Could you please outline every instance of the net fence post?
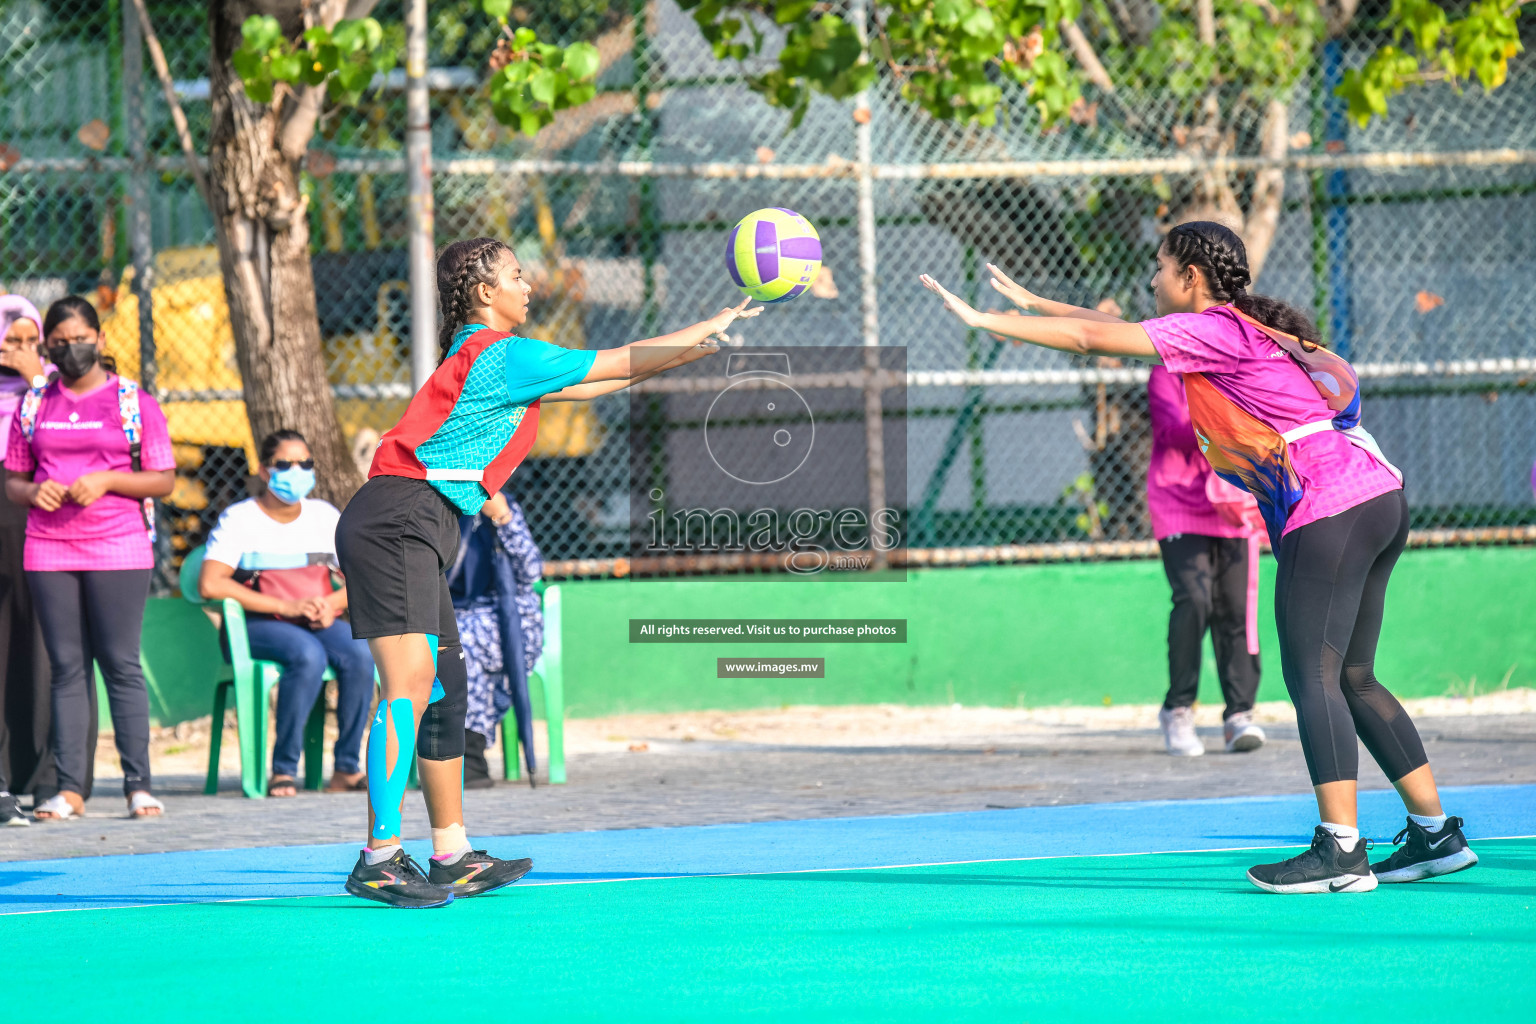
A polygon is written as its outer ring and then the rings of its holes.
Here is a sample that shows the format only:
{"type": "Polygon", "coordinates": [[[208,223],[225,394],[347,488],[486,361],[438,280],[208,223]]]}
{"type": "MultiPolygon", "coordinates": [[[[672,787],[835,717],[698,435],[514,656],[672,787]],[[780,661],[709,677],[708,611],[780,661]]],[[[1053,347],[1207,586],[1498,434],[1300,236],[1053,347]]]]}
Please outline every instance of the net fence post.
{"type": "MultiPolygon", "coordinates": [[[[880,572],[888,567],[889,553],[877,543],[875,523],[887,500],[883,434],[883,376],[881,367],[877,286],[877,248],[872,159],[872,116],[868,88],[854,96],[854,127],[856,150],[857,215],[861,292],[864,414],[867,455],[867,481],[872,569],[880,572]]],[[[850,13],[864,51],[861,60],[869,61],[866,0],[852,0],[850,13]]]]}
{"type": "Polygon", "coordinates": [[[420,389],[435,370],[437,349],[434,243],[434,202],[432,189],[430,103],[427,79],[428,41],[426,0],[406,0],[406,145],[407,149],[411,363],[413,392],[420,389]]]}

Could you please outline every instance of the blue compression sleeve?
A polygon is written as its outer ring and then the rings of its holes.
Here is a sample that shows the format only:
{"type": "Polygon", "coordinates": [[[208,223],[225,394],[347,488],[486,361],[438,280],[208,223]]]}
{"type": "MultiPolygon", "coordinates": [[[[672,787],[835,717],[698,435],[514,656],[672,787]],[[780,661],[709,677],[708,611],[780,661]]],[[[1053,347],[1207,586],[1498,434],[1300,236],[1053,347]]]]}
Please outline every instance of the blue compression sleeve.
{"type": "Polygon", "coordinates": [[[374,814],[372,837],[377,840],[400,836],[401,808],[412,760],[416,755],[416,734],[414,710],[410,699],[398,698],[389,702],[387,716],[385,704],[381,702],[370,729],[367,748],[367,781],[369,798],[374,814]],[[387,770],[387,735],[390,728],[394,730],[397,751],[393,772],[387,770]]]}

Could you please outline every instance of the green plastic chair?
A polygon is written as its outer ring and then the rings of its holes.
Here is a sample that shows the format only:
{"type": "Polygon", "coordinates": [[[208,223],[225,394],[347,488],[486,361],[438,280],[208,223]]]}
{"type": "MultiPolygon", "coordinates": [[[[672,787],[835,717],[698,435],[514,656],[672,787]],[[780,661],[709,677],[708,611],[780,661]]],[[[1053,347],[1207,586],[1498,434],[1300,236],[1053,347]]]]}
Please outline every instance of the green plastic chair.
{"type": "MultiPolygon", "coordinates": [[[[539,659],[529,672],[530,678],[537,676],[542,686],[548,733],[548,775],[550,784],[564,784],[566,780],[563,729],[564,718],[563,697],[563,663],[561,594],[559,585],[547,585],[541,580],[535,584],[535,590],[541,594],[545,628],[545,644],[539,659]]],[[[519,780],[523,760],[514,713],[509,710],[502,720],[502,733],[505,780],[519,780]]]]}
{"type": "MultiPolygon", "coordinates": [[[[263,798],[267,795],[266,755],[270,733],[269,712],[271,691],[277,684],[281,670],[277,663],[251,658],[244,609],[239,603],[226,597],[219,602],[229,639],[230,664],[220,668],[215,687],[209,763],[205,792],[208,796],[217,793],[219,758],[223,733],[222,724],[230,691],[234,693],[240,749],[242,789],[246,797],[263,798]]],[[[319,790],[323,775],[324,718],[326,709],[323,687],[306,724],[303,751],[305,789],[319,790]]],[[[198,606],[210,605],[200,595],[198,580],[205,553],[202,545],[187,553],[178,576],[183,598],[198,606]]],[[[336,677],[328,665],[322,678],[328,682],[336,677]]]]}

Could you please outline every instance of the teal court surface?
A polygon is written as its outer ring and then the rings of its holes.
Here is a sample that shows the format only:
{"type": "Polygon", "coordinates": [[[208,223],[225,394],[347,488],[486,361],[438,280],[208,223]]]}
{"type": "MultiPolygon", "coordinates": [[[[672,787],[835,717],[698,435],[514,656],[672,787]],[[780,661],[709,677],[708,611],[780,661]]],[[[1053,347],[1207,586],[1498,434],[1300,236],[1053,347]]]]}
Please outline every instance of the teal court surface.
{"type": "MultiPolygon", "coordinates": [[[[536,870],[516,886],[433,911],[395,911],[339,894],[356,846],[301,846],[0,863],[0,931],[14,967],[4,1017],[17,1021],[345,1021],[365,1019],[560,1021],[1118,1021],[1408,1019],[1429,1015],[1476,1022],[1536,1020],[1536,785],[1447,788],[1446,809],[1463,817],[1482,863],[1456,876],[1356,895],[1280,897],[1257,891],[1242,876],[1247,866],[1292,855],[1316,822],[1311,795],[1132,803],[477,839],[496,854],[533,856],[536,870]]],[[[1385,852],[1403,817],[1390,791],[1361,794],[1361,827],[1385,852]]]]}

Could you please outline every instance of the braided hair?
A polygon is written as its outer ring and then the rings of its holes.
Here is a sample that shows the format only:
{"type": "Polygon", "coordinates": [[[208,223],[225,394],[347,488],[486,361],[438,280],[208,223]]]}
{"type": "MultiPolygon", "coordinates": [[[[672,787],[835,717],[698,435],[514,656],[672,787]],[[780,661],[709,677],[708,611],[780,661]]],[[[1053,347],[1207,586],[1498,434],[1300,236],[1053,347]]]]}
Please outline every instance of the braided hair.
{"type": "Polygon", "coordinates": [[[1251,279],[1245,246],[1237,234],[1221,224],[1207,221],[1196,221],[1178,225],[1170,230],[1162,247],[1182,270],[1192,266],[1200,268],[1205,277],[1213,299],[1222,303],[1230,303],[1242,312],[1262,324],[1316,346],[1322,345],[1319,331],[1311,318],[1298,309],[1280,300],[1247,292],[1251,279]]]}
{"type": "Polygon", "coordinates": [[[503,260],[513,256],[511,248],[497,239],[483,237],[451,243],[439,253],[437,265],[437,282],[441,313],[440,342],[440,362],[448,355],[455,332],[466,323],[470,311],[477,307],[472,294],[474,287],[480,284],[495,285],[503,260]]]}

